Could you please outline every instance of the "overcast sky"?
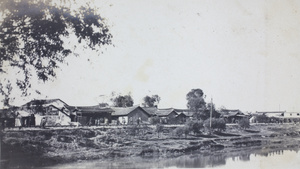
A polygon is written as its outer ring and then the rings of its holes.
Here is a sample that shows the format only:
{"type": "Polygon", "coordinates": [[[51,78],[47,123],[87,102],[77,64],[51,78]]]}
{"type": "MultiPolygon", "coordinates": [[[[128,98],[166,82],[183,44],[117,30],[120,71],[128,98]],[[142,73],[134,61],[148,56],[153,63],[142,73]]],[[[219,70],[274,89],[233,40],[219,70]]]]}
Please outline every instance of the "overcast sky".
{"type": "Polygon", "coordinates": [[[162,98],[159,107],[186,108],[186,95],[192,88],[199,88],[204,91],[207,103],[212,97],[217,107],[224,106],[231,109],[240,109],[244,111],[283,110],[292,111],[300,111],[300,1],[276,0],[269,1],[257,0],[227,0],[223,1],[203,0],[188,1],[178,0],[161,0],[145,1],[136,0],[110,1],[95,2],[100,9],[99,13],[105,18],[110,27],[115,47],[108,47],[99,56],[95,51],[79,49],[80,57],[68,59],[69,65],[63,67],[55,81],[44,84],[40,84],[36,87],[43,93],[39,96],[34,95],[25,99],[16,99],[15,104],[23,104],[33,98],[60,98],[71,105],[94,105],[109,98],[111,91],[124,94],[131,93],[136,104],[140,104],[145,95],[157,94],[162,98]],[[98,97],[103,94],[107,97],[98,97]]]}

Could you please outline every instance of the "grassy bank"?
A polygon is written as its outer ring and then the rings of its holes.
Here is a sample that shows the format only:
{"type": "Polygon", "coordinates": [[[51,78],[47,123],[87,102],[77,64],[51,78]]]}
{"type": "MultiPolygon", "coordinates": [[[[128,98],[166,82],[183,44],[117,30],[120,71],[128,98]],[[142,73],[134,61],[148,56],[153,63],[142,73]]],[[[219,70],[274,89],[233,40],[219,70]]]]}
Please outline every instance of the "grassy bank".
{"type": "Polygon", "coordinates": [[[216,133],[211,137],[203,135],[195,135],[192,133],[186,136],[179,136],[174,133],[176,126],[172,126],[164,127],[161,133],[157,133],[154,126],[139,126],[102,127],[72,128],[40,129],[21,129],[7,130],[1,133],[1,165],[19,164],[26,163],[30,162],[32,166],[45,166],[57,163],[62,163],[82,160],[101,159],[127,157],[171,157],[178,156],[189,153],[211,153],[220,151],[231,152],[252,148],[258,148],[273,149],[287,147],[287,148],[298,147],[300,131],[300,126],[289,124],[261,124],[259,125],[252,125],[249,130],[245,131],[240,129],[236,126],[227,126],[225,133],[216,133]]]}

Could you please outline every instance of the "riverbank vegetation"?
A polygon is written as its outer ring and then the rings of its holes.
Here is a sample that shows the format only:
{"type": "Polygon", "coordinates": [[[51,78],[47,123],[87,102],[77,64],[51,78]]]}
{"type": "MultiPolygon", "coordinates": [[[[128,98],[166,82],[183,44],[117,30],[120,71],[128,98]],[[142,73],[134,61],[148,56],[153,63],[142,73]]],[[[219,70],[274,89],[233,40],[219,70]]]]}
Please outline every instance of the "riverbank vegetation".
{"type": "Polygon", "coordinates": [[[226,131],[216,130],[212,131],[210,135],[205,131],[209,130],[205,126],[201,128],[201,122],[190,122],[185,125],[148,125],[116,126],[88,127],[77,128],[25,129],[21,129],[7,130],[1,133],[2,143],[1,149],[3,162],[1,164],[15,165],[22,163],[24,157],[28,158],[33,157],[41,163],[36,164],[32,162],[32,165],[50,165],[54,163],[63,163],[81,160],[102,159],[128,157],[171,157],[183,155],[189,153],[209,153],[215,151],[235,151],[252,147],[269,147],[298,146],[299,141],[300,129],[299,125],[285,124],[278,125],[272,124],[263,124],[251,125],[248,130],[243,130],[237,125],[226,125],[226,131]],[[260,131],[258,133],[248,131],[260,131]],[[191,133],[189,126],[193,129],[191,133]]]}

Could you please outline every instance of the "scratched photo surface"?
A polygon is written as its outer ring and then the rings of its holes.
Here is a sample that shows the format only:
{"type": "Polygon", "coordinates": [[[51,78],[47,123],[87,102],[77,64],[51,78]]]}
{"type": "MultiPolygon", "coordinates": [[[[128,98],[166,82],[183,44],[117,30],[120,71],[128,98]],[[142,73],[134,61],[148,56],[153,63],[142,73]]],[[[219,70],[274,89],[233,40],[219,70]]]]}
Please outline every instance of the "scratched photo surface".
{"type": "Polygon", "coordinates": [[[0,82],[1,168],[103,168],[107,169],[128,168],[256,168],[261,169],[300,168],[299,143],[300,139],[300,1],[294,0],[279,1],[263,0],[227,0],[223,1],[209,0],[152,0],[148,1],[130,0],[84,0],[0,0],[0,82]]]}

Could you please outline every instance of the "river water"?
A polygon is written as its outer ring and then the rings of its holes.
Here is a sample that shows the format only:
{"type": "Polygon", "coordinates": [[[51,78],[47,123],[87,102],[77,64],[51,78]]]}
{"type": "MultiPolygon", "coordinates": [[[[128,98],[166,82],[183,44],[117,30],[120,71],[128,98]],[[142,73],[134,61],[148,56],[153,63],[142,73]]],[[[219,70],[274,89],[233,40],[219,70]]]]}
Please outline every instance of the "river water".
{"type": "Polygon", "coordinates": [[[46,167],[44,168],[51,169],[88,169],[92,168],[111,169],[117,169],[121,168],[130,169],[154,169],[158,168],[171,169],[180,168],[184,169],[191,168],[202,168],[225,169],[293,169],[300,169],[300,152],[297,150],[292,150],[284,149],[278,150],[260,149],[258,150],[252,150],[232,152],[216,152],[212,154],[193,154],[172,158],[140,158],[142,157],[125,158],[109,160],[82,161],[68,164],[64,164],[46,167]]]}

